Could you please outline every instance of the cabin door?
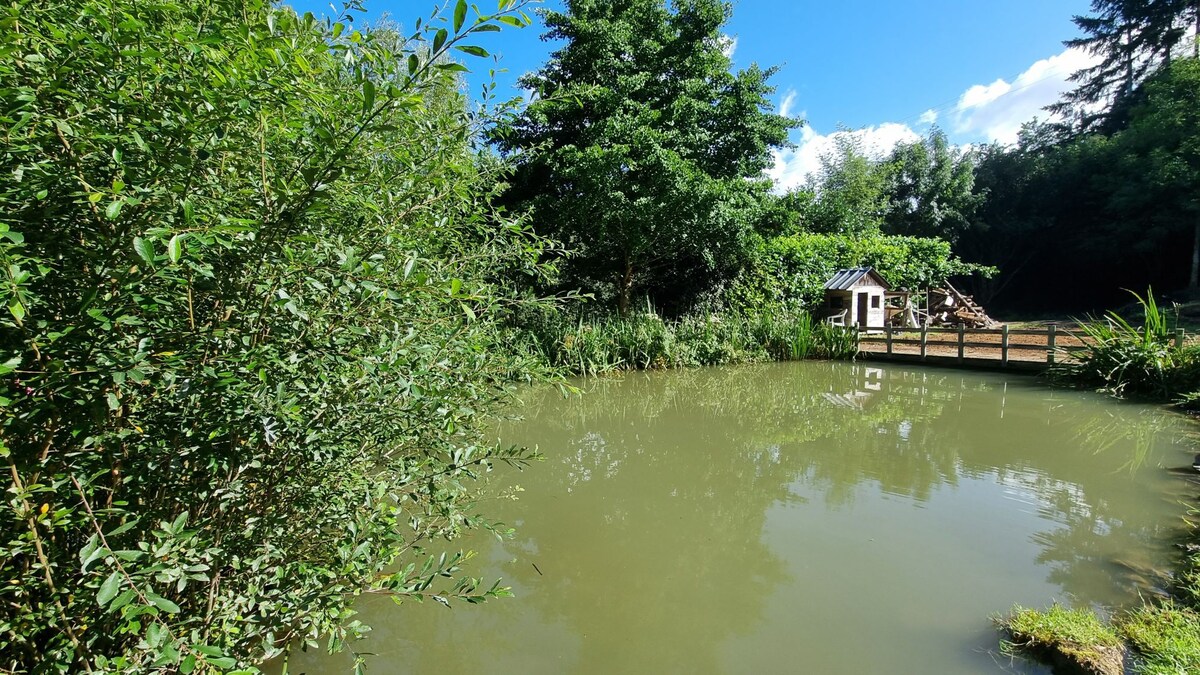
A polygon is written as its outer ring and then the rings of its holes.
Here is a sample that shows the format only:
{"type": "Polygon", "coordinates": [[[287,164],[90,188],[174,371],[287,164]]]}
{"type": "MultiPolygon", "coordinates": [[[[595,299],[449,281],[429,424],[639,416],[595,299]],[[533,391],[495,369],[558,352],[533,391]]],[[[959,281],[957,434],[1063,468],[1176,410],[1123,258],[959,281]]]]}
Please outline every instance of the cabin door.
{"type": "Polygon", "coordinates": [[[857,294],[857,324],[864,328],[868,326],[868,315],[870,298],[868,293],[862,292],[857,294]]]}

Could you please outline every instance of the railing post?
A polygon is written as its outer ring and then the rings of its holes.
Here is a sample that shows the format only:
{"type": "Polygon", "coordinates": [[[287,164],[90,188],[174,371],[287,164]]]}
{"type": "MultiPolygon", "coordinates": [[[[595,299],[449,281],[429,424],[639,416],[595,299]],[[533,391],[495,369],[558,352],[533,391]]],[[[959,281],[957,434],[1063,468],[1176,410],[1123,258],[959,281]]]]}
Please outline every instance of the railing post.
{"type": "Polygon", "coordinates": [[[1002,326],[1002,365],[1006,367],[1009,361],[1009,326],[1006,324],[1002,326]]]}
{"type": "Polygon", "coordinates": [[[893,351],[892,332],[892,328],[890,324],[885,325],[886,347],[886,352],[888,356],[892,355],[893,351]]]}
{"type": "Polygon", "coordinates": [[[965,354],[965,325],[960,323],[958,327],[958,362],[962,364],[965,354]]]}
{"type": "Polygon", "coordinates": [[[927,346],[928,326],[923,324],[921,332],[920,349],[920,356],[923,361],[926,357],[927,353],[927,346]]]}
{"type": "Polygon", "coordinates": [[[1176,349],[1181,349],[1183,346],[1185,334],[1183,328],[1177,328],[1175,332],[1175,340],[1174,344],[1176,349]]]}
{"type": "Polygon", "coordinates": [[[1047,364],[1054,365],[1056,358],[1056,324],[1051,323],[1048,327],[1047,340],[1047,364]]]}

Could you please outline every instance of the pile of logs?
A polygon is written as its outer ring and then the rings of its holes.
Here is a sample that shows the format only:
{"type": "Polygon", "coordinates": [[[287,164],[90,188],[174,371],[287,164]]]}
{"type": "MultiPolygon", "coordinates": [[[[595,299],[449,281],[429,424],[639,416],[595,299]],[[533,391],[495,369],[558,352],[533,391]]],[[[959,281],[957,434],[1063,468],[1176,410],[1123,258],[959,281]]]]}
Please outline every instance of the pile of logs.
{"type": "Polygon", "coordinates": [[[962,325],[968,328],[989,329],[998,328],[1001,324],[988,316],[982,307],[975,303],[971,296],[964,295],[947,282],[944,288],[930,289],[928,297],[928,317],[925,325],[950,327],[962,325]]]}

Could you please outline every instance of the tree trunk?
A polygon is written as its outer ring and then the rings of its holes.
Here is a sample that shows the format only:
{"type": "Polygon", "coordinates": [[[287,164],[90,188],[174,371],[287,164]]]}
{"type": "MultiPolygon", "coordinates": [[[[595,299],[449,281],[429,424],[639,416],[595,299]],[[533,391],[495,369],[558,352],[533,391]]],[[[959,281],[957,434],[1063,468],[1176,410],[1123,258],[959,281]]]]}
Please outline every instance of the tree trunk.
{"type": "Polygon", "coordinates": [[[1194,228],[1192,258],[1191,265],[1189,283],[1189,288],[1194,289],[1200,287],[1200,214],[1197,214],[1194,228]]]}
{"type": "Polygon", "coordinates": [[[1125,84],[1125,90],[1124,94],[1126,98],[1131,97],[1134,90],[1134,59],[1133,36],[1132,26],[1127,26],[1125,38],[1126,40],[1125,84]]]}
{"type": "Polygon", "coordinates": [[[625,270],[619,282],[618,293],[618,306],[620,317],[627,317],[630,303],[633,283],[633,265],[630,258],[626,256],[625,265],[625,270]]]}

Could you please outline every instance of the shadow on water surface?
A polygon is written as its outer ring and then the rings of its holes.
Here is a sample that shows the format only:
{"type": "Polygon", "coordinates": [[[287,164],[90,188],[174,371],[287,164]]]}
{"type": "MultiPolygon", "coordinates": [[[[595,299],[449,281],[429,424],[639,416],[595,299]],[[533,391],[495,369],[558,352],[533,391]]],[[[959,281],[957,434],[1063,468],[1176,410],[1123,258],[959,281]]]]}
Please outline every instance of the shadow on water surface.
{"type": "MultiPolygon", "coordinates": [[[[1136,598],[1145,573],[1170,561],[1170,523],[1177,522],[1184,491],[1163,468],[1188,461],[1188,421],[1153,407],[1116,404],[1098,396],[1047,389],[1028,377],[840,363],[809,362],[643,374],[583,382],[587,395],[565,399],[550,389],[525,391],[521,420],[503,423],[498,433],[506,443],[538,445],[548,460],[487,489],[499,492],[521,484],[520,500],[488,502],[484,511],[518,528],[512,541],[475,538],[486,576],[502,576],[518,598],[450,611],[366,599],[359,607],[376,631],[359,649],[379,654],[369,662],[372,673],[411,672],[1043,672],[1036,666],[999,660],[989,653],[997,638],[986,616],[1017,602],[1042,606],[1055,598],[1099,605],[1125,604],[1136,598]]],[[[343,672],[345,661],[302,656],[293,662],[293,672],[343,672]]]]}

